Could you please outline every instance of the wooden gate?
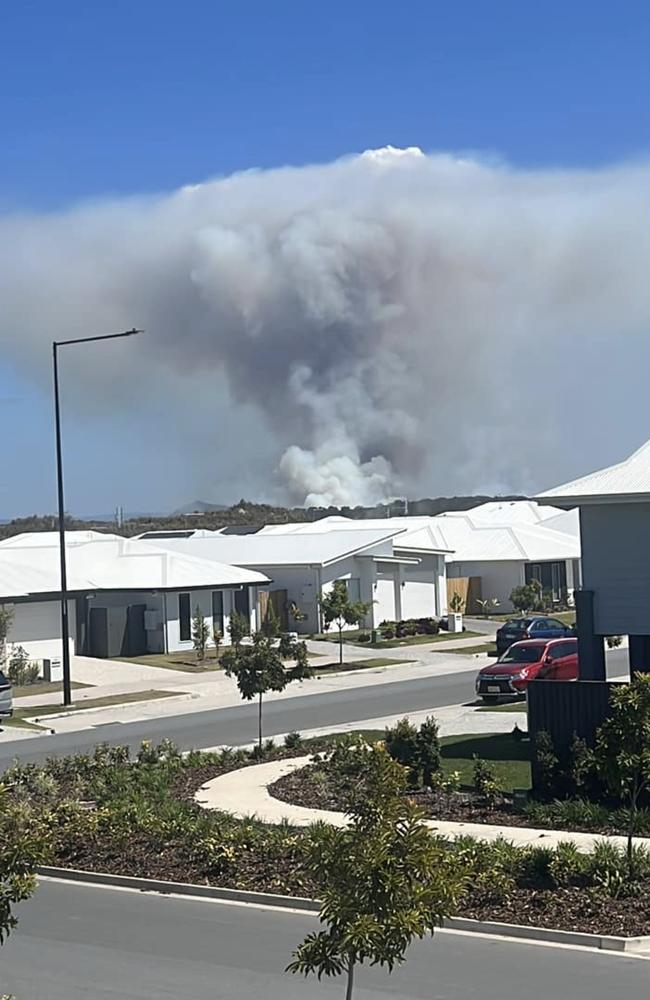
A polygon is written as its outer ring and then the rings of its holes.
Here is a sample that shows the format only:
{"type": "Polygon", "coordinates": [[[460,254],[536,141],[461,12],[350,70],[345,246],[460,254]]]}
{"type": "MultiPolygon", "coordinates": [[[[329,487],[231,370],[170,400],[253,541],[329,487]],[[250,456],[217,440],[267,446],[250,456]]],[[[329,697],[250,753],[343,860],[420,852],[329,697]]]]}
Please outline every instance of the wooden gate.
{"type": "Polygon", "coordinates": [[[289,631],[288,616],[288,597],[286,589],[272,591],[258,591],[258,597],[259,619],[260,625],[266,621],[269,611],[269,606],[272,605],[276,616],[280,624],[281,631],[289,631]]]}
{"type": "Polygon", "coordinates": [[[461,577],[457,578],[447,578],[447,595],[448,607],[451,599],[454,594],[459,594],[463,602],[463,613],[471,615],[480,613],[482,609],[478,603],[482,596],[481,585],[481,577],[461,577]]]}

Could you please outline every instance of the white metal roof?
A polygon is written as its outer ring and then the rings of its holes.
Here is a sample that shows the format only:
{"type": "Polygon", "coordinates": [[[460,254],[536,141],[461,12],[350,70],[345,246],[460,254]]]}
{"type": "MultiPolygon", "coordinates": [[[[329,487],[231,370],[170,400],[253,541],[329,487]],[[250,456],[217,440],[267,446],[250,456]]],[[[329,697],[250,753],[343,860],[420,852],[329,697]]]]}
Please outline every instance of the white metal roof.
{"type": "Polygon", "coordinates": [[[484,503],[464,511],[456,511],[448,512],[441,516],[452,517],[456,516],[467,517],[474,523],[478,525],[510,526],[539,524],[560,511],[549,507],[544,507],[531,500],[522,500],[516,501],[498,500],[484,503]]]}
{"type": "MultiPolygon", "coordinates": [[[[59,545],[59,535],[57,531],[39,531],[22,533],[0,540],[0,547],[4,548],[25,547],[52,545],[59,545]]],[[[66,530],[66,548],[72,545],[96,540],[113,539],[122,537],[115,534],[99,532],[89,529],[87,530],[66,530]]]]}
{"type": "MultiPolygon", "coordinates": [[[[133,539],[125,539],[118,536],[103,535],[86,543],[75,539],[66,546],[68,577],[68,590],[72,592],[156,590],[180,590],[216,587],[232,587],[267,583],[269,579],[261,573],[235,566],[222,564],[133,539]]],[[[55,533],[44,533],[49,536],[39,546],[32,537],[26,544],[0,549],[0,598],[6,599],[45,593],[56,593],[60,588],[58,537],[55,533]]]]}
{"type": "MultiPolygon", "coordinates": [[[[372,549],[392,540],[400,532],[384,528],[383,530],[372,529],[343,530],[323,532],[275,534],[261,532],[243,535],[231,535],[202,533],[189,538],[167,539],[165,545],[175,551],[198,556],[205,559],[216,560],[238,566],[327,565],[363,551],[372,549]]],[[[150,545],[150,541],[144,540],[141,544],[150,545]]]]}
{"type": "Polygon", "coordinates": [[[493,526],[477,526],[467,517],[448,517],[442,515],[437,518],[440,522],[440,530],[453,553],[447,557],[447,562],[498,561],[507,560],[537,562],[580,558],[580,537],[547,528],[543,525],[493,526]]]}
{"type": "Polygon", "coordinates": [[[438,531],[433,518],[428,516],[358,519],[347,518],[340,516],[332,516],[309,522],[296,522],[285,524],[267,525],[258,533],[264,535],[321,534],[336,531],[355,531],[375,529],[399,532],[399,537],[395,538],[395,548],[400,550],[427,551],[442,553],[448,550],[446,545],[438,531]]]}
{"type": "Polygon", "coordinates": [[[650,441],[648,441],[622,462],[590,474],[540,494],[538,499],[545,503],[551,501],[563,507],[592,503],[632,502],[650,499],[650,441]]]}

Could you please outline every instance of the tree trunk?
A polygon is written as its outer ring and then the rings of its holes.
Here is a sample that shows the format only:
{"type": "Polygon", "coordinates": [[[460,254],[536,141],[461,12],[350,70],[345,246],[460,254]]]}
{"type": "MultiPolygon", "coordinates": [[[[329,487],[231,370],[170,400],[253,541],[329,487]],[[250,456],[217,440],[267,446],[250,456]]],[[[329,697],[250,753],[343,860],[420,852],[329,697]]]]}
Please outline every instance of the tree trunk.
{"type": "Polygon", "coordinates": [[[346,995],[346,1000],[352,1000],[354,980],[354,959],[350,956],[348,960],[347,982],[346,995]]]}
{"type": "Polygon", "coordinates": [[[343,626],[339,625],[339,664],[342,665],[343,663],[343,646],[342,627],[343,626]]]}
{"type": "Polygon", "coordinates": [[[638,795],[639,793],[637,780],[635,780],[630,801],[627,843],[627,860],[629,877],[631,878],[633,874],[633,839],[636,826],[636,815],[638,795]]]}
{"type": "Polygon", "coordinates": [[[262,741],[263,737],[262,726],[262,705],[263,693],[260,691],[259,698],[258,721],[258,741],[259,749],[262,750],[262,741]]]}

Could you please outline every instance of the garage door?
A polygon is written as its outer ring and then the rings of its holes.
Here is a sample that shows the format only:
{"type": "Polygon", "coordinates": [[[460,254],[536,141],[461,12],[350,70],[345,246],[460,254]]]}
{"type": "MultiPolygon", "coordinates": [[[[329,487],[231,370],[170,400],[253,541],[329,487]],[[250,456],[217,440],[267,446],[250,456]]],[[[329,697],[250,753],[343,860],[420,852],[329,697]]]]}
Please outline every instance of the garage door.
{"type": "Polygon", "coordinates": [[[395,603],[395,583],[392,575],[386,576],[379,574],[376,587],[374,593],[373,616],[374,621],[377,625],[385,620],[394,621],[396,616],[395,603]]]}
{"type": "Polygon", "coordinates": [[[401,591],[402,615],[403,619],[431,617],[435,615],[435,588],[434,583],[406,580],[401,591]]]}

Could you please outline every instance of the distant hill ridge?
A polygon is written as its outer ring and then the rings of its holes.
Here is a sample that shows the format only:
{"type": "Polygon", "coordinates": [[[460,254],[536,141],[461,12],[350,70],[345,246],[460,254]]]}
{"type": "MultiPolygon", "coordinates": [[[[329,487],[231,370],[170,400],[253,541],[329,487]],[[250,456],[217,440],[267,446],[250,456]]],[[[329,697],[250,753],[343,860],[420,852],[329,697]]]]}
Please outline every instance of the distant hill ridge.
{"type": "MultiPolygon", "coordinates": [[[[489,495],[427,498],[408,502],[401,501],[369,507],[289,508],[251,502],[243,499],[230,507],[198,501],[184,506],[171,515],[140,515],[128,518],[119,526],[112,520],[85,519],[67,515],[66,526],[69,530],[93,528],[97,530],[132,536],[148,531],[186,529],[199,527],[213,529],[237,525],[256,526],[271,523],[285,523],[293,521],[315,521],[327,516],[340,515],[356,519],[409,515],[432,516],[446,511],[465,510],[490,501],[507,501],[527,499],[520,495],[495,496],[489,495]]],[[[0,539],[24,532],[47,531],[56,530],[58,521],[55,515],[33,515],[0,523],[0,539]]]]}

